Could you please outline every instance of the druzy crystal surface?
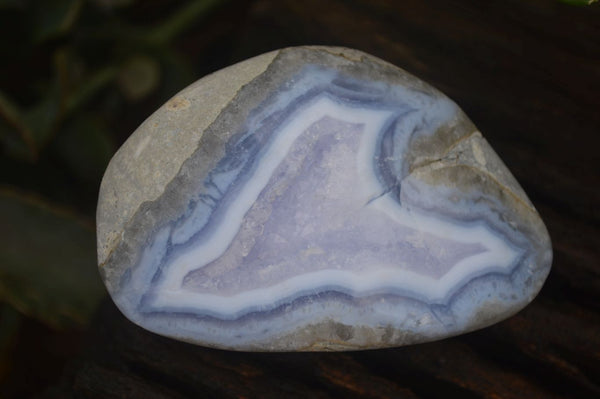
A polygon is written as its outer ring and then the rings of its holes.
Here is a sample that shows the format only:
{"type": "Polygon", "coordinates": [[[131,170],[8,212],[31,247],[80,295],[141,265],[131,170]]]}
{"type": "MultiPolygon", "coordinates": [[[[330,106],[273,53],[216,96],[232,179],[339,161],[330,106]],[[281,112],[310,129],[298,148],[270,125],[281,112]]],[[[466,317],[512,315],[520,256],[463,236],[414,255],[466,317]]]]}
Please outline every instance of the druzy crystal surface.
{"type": "Polygon", "coordinates": [[[425,83],[394,66],[355,50],[325,47],[301,47],[275,51],[227,68],[194,83],[158,110],[132,136],[113,158],[103,180],[98,208],[98,242],[100,269],[110,294],[123,313],[135,323],[157,333],[201,345],[240,350],[344,350],[395,346],[433,340],[480,328],[506,318],[530,302],[538,292],[550,268],[552,253],[547,232],[535,209],[518,184],[475,127],[452,101],[425,83]]]}

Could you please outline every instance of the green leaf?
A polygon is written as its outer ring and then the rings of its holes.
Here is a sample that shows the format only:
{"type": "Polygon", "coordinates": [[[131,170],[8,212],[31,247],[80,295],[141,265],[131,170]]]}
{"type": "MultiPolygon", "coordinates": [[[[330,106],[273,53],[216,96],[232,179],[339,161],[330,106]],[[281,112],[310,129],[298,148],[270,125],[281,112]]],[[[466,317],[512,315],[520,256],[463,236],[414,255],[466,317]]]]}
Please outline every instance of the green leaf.
{"type": "Polygon", "coordinates": [[[65,328],[85,325],[88,321],[105,292],[97,272],[95,248],[95,237],[91,223],[83,221],[71,213],[49,204],[38,198],[23,194],[3,187],[0,191],[0,280],[0,300],[7,302],[26,315],[36,318],[55,328],[65,328]]]}
{"type": "Polygon", "coordinates": [[[0,117],[3,121],[0,125],[0,139],[8,154],[13,157],[19,159],[26,159],[30,160],[35,158],[37,154],[35,143],[31,132],[19,108],[14,102],[0,91],[0,117]]]}
{"type": "Polygon", "coordinates": [[[69,95],[65,102],[65,114],[68,115],[77,111],[77,109],[92,99],[97,95],[97,93],[109,85],[114,79],[117,74],[118,68],[111,66],[107,66],[96,71],[84,78],[80,85],[73,90],[69,95]]]}
{"type": "Polygon", "coordinates": [[[46,95],[37,102],[33,107],[24,112],[23,117],[25,124],[31,132],[38,153],[44,145],[51,139],[61,115],[61,106],[60,95],[57,82],[53,82],[47,89],[46,95]]]}
{"type": "Polygon", "coordinates": [[[86,181],[95,186],[100,179],[114,151],[109,131],[102,119],[91,115],[81,115],[66,124],[56,138],[55,145],[60,159],[66,163],[69,170],[81,180],[86,181]]]}
{"type": "Polygon", "coordinates": [[[37,12],[35,20],[36,24],[34,25],[33,38],[35,42],[40,42],[57,37],[69,31],[72,27],[80,14],[84,1],[82,0],[45,0],[43,7],[37,7],[37,12]]]}
{"type": "Polygon", "coordinates": [[[36,156],[31,150],[18,136],[14,128],[8,126],[0,121],[0,140],[3,152],[0,156],[6,155],[6,158],[15,159],[19,161],[31,162],[35,160],[36,156]]]}

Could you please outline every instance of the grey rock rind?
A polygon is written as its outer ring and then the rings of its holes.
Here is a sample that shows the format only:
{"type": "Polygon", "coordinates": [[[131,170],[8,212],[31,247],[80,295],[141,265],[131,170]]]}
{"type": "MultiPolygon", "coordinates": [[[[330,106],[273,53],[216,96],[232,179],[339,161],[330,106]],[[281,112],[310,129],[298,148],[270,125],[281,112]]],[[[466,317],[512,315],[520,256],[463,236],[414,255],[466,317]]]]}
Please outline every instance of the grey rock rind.
{"type": "MultiPolygon", "coordinates": [[[[552,256],[550,240],[546,229],[535,209],[515,179],[467,117],[458,108],[454,118],[432,135],[417,137],[411,141],[405,162],[407,167],[400,195],[403,204],[434,213],[459,200],[478,201],[499,212],[488,223],[509,236],[516,231],[530,242],[534,256],[518,266],[519,270],[527,270],[530,278],[522,284],[526,289],[521,298],[500,302],[482,299],[477,311],[467,315],[451,315],[445,308],[432,313],[440,320],[440,329],[429,334],[414,333],[409,329],[384,325],[375,328],[357,325],[347,325],[329,320],[305,326],[266,340],[241,343],[217,344],[185,335],[177,335],[145,322],[120,302],[121,287],[140,261],[142,250],[161,227],[180,217],[195,189],[198,181],[203,181],[225,152],[226,144],[257,106],[265,106],[269,95],[308,62],[333,68],[358,79],[369,81],[381,81],[445,99],[439,91],[395,66],[360,51],[342,48],[317,46],[284,49],[265,54],[221,70],[198,81],[181,92],[159,109],[140,126],[114,156],[104,176],[100,190],[97,214],[99,268],[105,283],[116,303],[129,319],[160,334],[202,345],[241,350],[344,350],[396,346],[434,340],[487,326],[514,314],[534,298],[549,272],[552,256]],[[444,196],[433,196],[427,204],[422,202],[423,183],[432,188],[443,187],[444,196]],[[467,328],[455,329],[461,316],[467,328]]],[[[457,304],[472,297],[469,292],[487,281],[476,279],[452,294],[450,301],[457,304]]],[[[465,214],[458,205],[456,213],[447,216],[466,219],[482,216],[465,214]]]]}
{"type": "Polygon", "coordinates": [[[221,70],[205,77],[181,91],[153,114],[134,132],[113,157],[106,171],[101,185],[97,211],[98,255],[98,262],[102,266],[111,252],[119,245],[127,225],[134,219],[134,215],[144,202],[156,200],[163,192],[166,186],[179,172],[184,161],[190,157],[196,149],[204,132],[236,95],[239,89],[264,72],[278,52],[271,52],[221,70]]]}

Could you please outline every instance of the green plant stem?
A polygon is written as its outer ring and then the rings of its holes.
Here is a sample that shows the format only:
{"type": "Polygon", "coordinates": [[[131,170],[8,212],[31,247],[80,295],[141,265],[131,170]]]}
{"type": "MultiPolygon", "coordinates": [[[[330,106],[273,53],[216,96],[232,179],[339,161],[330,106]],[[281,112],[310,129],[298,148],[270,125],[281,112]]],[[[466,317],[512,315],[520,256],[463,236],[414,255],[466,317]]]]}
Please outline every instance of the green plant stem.
{"type": "Polygon", "coordinates": [[[112,82],[118,72],[118,68],[114,66],[108,66],[98,71],[88,80],[84,86],[68,97],[65,101],[64,116],[69,115],[79,106],[84,103],[92,97],[100,90],[112,82]]]}
{"type": "Polygon", "coordinates": [[[167,21],[155,28],[147,35],[146,40],[154,45],[162,46],[168,43],[197,20],[205,15],[224,0],[193,0],[183,6],[172,14],[167,21]]]}
{"type": "Polygon", "coordinates": [[[37,151],[34,139],[31,131],[24,121],[23,116],[18,106],[14,102],[1,92],[0,93],[0,117],[4,118],[6,122],[16,130],[30,152],[30,157],[34,160],[37,156],[37,151]]]}

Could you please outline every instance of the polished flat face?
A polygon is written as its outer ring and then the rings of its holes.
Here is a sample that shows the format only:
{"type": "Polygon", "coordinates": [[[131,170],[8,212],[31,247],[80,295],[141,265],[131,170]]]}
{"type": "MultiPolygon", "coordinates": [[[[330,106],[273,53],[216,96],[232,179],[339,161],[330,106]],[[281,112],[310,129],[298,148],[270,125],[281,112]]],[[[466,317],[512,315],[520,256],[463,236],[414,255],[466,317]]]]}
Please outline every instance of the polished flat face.
{"type": "Polygon", "coordinates": [[[124,230],[124,244],[115,251],[105,266],[117,271],[112,296],[127,317],[152,331],[204,345],[245,350],[305,350],[370,348],[427,341],[479,328],[513,313],[534,297],[548,271],[551,255],[547,233],[532,206],[501,162],[452,101],[409,75],[390,66],[378,64],[379,70],[364,60],[344,63],[315,49],[283,50],[263,75],[244,88],[203,135],[193,156],[184,162],[178,177],[165,187],[164,194],[140,208],[130,230],[124,230]],[[143,225],[143,239],[135,238],[143,225]]]}

